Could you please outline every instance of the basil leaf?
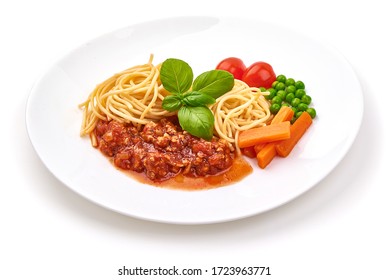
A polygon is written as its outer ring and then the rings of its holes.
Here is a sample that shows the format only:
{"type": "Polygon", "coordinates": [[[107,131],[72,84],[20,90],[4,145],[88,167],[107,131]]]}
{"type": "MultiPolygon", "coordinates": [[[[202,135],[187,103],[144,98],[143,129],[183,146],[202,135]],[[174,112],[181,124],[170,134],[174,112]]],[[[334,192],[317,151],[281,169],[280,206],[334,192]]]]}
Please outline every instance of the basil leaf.
{"type": "Polygon", "coordinates": [[[160,78],[163,85],[166,90],[172,93],[183,93],[189,90],[192,84],[193,80],[193,72],[191,67],[185,62],[179,59],[169,58],[163,62],[160,71],[160,78]]]}
{"type": "Polygon", "coordinates": [[[180,97],[176,95],[170,95],[168,96],[167,96],[163,99],[162,104],[163,109],[172,112],[179,110],[182,105],[182,102],[180,97]]]}
{"type": "Polygon", "coordinates": [[[193,91],[199,91],[207,94],[211,96],[216,99],[233,88],[234,84],[234,78],[232,74],[226,71],[222,70],[211,70],[201,74],[194,80],[193,85],[193,91]]]}
{"type": "Polygon", "coordinates": [[[208,105],[212,104],[216,102],[215,98],[214,98],[207,94],[200,92],[190,92],[186,94],[185,94],[182,100],[182,102],[186,105],[194,107],[208,105]]]}
{"type": "Polygon", "coordinates": [[[182,106],[178,112],[178,117],[180,125],[182,129],[197,137],[202,138],[206,140],[211,140],[213,135],[214,117],[212,112],[209,108],[204,106],[198,107],[182,106]]]}

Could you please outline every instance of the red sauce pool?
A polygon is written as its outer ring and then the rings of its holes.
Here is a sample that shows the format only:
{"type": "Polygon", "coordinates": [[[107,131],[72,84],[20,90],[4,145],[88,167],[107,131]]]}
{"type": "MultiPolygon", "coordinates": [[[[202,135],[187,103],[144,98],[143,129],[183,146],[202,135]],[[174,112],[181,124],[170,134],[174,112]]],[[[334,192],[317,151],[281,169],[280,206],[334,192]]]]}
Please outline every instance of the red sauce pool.
{"type": "Polygon", "coordinates": [[[144,173],[138,173],[134,171],[128,170],[122,170],[131,177],[142,183],[164,188],[180,190],[191,191],[211,189],[228,185],[238,182],[245,177],[251,173],[252,173],[253,169],[251,166],[243,157],[240,156],[235,158],[231,167],[226,171],[220,174],[215,175],[211,175],[203,177],[190,177],[179,174],[176,176],[167,180],[160,182],[155,182],[145,176],[144,173]]]}
{"type": "Polygon", "coordinates": [[[173,120],[163,119],[157,123],[151,122],[140,128],[135,127],[131,124],[125,124],[114,121],[99,121],[94,131],[96,147],[111,160],[112,164],[140,182],[159,187],[184,190],[200,190],[214,188],[231,184],[240,180],[252,172],[252,167],[243,158],[232,153],[227,142],[214,136],[210,141],[194,137],[185,131],[173,120]]]}

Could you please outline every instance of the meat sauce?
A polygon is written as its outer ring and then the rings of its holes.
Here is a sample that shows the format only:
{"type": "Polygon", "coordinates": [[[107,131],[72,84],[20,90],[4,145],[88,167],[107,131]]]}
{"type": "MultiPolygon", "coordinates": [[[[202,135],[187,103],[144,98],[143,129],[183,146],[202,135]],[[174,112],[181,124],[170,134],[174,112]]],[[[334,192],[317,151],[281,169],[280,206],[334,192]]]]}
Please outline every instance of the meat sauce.
{"type": "Polygon", "coordinates": [[[113,164],[120,169],[131,171],[139,181],[155,185],[184,189],[199,189],[210,188],[228,184],[239,180],[251,172],[251,166],[239,157],[235,157],[231,151],[227,142],[216,137],[209,141],[195,137],[181,129],[176,119],[163,119],[157,123],[150,122],[139,129],[131,124],[126,124],[115,121],[99,121],[94,131],[97,141],[97,147],[103,154],[112,159],[113,164]]]}

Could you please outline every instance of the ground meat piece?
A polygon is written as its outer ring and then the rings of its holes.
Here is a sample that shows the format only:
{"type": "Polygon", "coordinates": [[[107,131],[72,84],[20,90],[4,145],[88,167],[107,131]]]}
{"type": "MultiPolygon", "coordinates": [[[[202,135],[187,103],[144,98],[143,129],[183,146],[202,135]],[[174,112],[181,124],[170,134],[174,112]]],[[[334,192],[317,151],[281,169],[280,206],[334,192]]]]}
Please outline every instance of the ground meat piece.
{"type": "Polygon", "coordinates": [[[132,170],[138,172],[143,172],[149,178],[154,181],[160,181],[168,179],[181,173],[187,176],[195,177],[213,175],[221,173],[231,167],[233,160],[233,155],[230,150],[228,145],[225,141],[215,137],[210,141],[197,138],[182,130],[176,121],[171,121],[163,118],[159,123],[151,122],[139,129],[131,124],[126,124],[115,121],[99,121],[94,132],[98,141],[98,148],[106,155],[113,158],[113,163],[121,169],[132,170]]]}
{"type": "Polygon", "coordinates": [[[119,167],[123,169],[136,171],[137,172],[143,172],[145,167],[143,163],[143,159],[144,159],[146,155],[146,151],[144,150],[142,146],[136,145],[133,146],[129,145],[120,150],[117,154],[114,155],[114,164],[119,167]]]}
{"type": "Polygon", "coordinates": [[[146,176],[153,180],[167,179],[173,176],[169,165],[169,160],[166,154],[164,154],[160,152],[157,152],[153,153],[149,153],[145,158],[143,163],[144,163],[145,168],[146,172],[146,176]]]}
{"type": "Polygon", "coordinates": [[[138,135],[137,137],[138,132],[131,129],[130,127],[126,126],[119,122],[113,121],[107,123],[102,121],[100,121],[95,129],[95,133],[97,137],[98,141],[98,147],[103,153],[108,156],[113,156],[117,153],[124,147],[128,146],[133,145],[133,143],[137,141],[138,135]]]}

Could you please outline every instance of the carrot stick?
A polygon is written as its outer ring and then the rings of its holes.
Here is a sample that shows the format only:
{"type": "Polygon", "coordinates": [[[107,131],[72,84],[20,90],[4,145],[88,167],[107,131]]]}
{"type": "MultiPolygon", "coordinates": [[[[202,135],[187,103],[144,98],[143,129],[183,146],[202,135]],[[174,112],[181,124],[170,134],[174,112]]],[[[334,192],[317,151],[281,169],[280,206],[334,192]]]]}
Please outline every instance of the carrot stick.
{"type": "Polygon", "coordinates": [[[242,132],[239,136],[238,141],[238,146],[241,148],[253,146],[258,144],[263,143],[281,140],[288,139],[290,136],[290,122],[288,121],[286,122],[282,122],[278,124],[270,124],[270,125],[257,128],[250,129],[242,132]]]}
{"type": "Polygon", "coordinates": [[[264,148],[261,149],[257,155],[257,161],[260,168],[264,169],[273,159],[276,155],[277,153],[275,147],[275,143],[267,143],[264,148]]]}
{"type": "MultiPolygon", "coordinates": [[[[257,160],[259,167],[264,168],[271,162],[276,155],[275,143],[274,142],[270,142],[268,143],[264,143],[255,145],[253,149],[257,152],[256,153],[257,160]]],[[[290,121],[292,118],[294,114],[293,110],[289,107],[287,106],[282,106],[281,108],[271,121],[271,124],[277,124],[286,121],[290,121]]]]}
{"type": "Polygon", "coordinates": [[[271,122],[271,124],[275,124],[280,123],[285,121],[289,121],[293,118],[294,112],[290,107],[286,106],[282,106],[280,110],[278,112],[274,117],[271,122]]]}
{"type": "MultiPolygon", "coordinates": [[[[280,123],[286,121],[290,121],[292,118],[294,114],[293,110],[290,107],[286,106],[282,106],[278,113],[275,115],[271,122],[271,124],[275,124],[280,123]]],[[[267,145],[267,143],[262,143],[255,145],[252,147],[247,147],[247,151],[246,148],[242,148],[242,153],[247,156],[253,158],[255,158],[259,151],[267,145]],[[253,154],[253,148],[255,152],[254,156],[253,154]]]]}
{"type": "Polygon", "coordinates": [[[250,158],[255,158],[257,153],[256,152],[254,148],[254,146],[250,146],[252,147],[246,147],[241,149],[242,154],[250,158]]]}
{"type": "Polygon", "coordinates": [[[258,154],[260,150],[264,148],[266,145],[266,143],[259,143],[261,144],[254,145],[254,149],[256,154],[258,154]]]}
{"type": "MultiPolygon", "coordinates": [[[[277,154],[275,147],[275,143],[274,142],[270,142],[270,143],[255,145],[254,148],[257,153],[257,160],[259,167],[264,168],[270,163],[277,154]],[[258,149],[257,146],[261,146],[258,149]]],[[[286,106],[282,106],[281,108],[271,121],[271,124],[275,124],[280,123],[285,121],[289,121],[293,118],[294,112],[290,107],[286,106]]]]}
{"type": "MultiPolygon", "coordinates": [[[[258,164],[261,168],[265,168],[273,159],[277,155],[274,141],[269,143],[260,143],[253,146],[247,147],[241,149],[242,153],[248,157],[253,158],[257,157],[258,164]]],[[[282,106],[278,113],[274,117],[271,122],[271,124],[278,124],[285,121],[290,121],[292,118],[294,113],[292,109],[286,106],[282,106]]]]}
{"type": "Polygon", "coordinates": [[[298,142],[312,123],[312,119],[310,115],[306,112],[303,112],[300,116],[294,123],[291,127],[290,132],[290,138],[279,142],[275,145],[276,151],[279,156],[284,157],[288,156],[298,142]]]}

